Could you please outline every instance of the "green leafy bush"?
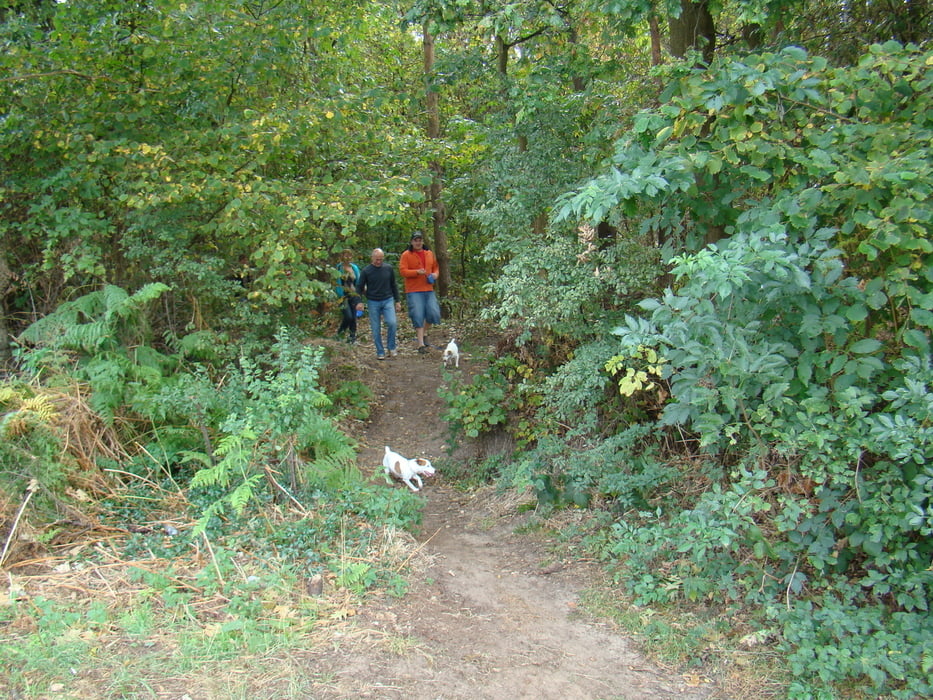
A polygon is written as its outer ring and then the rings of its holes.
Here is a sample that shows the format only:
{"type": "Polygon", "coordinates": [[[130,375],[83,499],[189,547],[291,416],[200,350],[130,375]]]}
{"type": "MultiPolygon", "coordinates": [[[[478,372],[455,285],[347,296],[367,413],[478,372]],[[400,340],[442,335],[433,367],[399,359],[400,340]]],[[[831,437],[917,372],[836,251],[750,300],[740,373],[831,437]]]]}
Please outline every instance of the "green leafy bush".
{"type": "Polygon", "coordinates": [[[271,489],[275,498],[293,498],[300,492],[308,493],[314,488],[340,489],[361,479],[355,465],[355,453],[348,439],[324,412],[331,402],[321,389],[319,379],[324,351],[293,340],[286,329],[281,329],[266,359],[268,367],[250,358],[241,358],[238,367],[230,368],[222,387],[216,387],[218,400],[223,406],[223,417],[214,428],[219,436],[208,452],[189,451],[187,459],[201,465],[191,481],[192,488],[220,486],[225,495],[211,504],[199,520],[198,532],[206,528],[211,518],[230,508],[239,516],[261,486],[271,489]]]}
{"type": "Polygon", "coordinates": [[[448,385],[441,385],[438,389],[438,394],[446,403],[448,407],[443,417],[449,427],[453,438],[462,435],[473,439],[497,426],[505,424],[508,418],[510,405],[508,381],[502,369],[492,366],[488,372],[475,376],[471,383],[465,383],[458,379],[453,379],[448,385]]]}
{"type": "Polygon", "coordinates": [[[897,611],[881,602],[864,603],[862,592],[849,582],[839,580],[832,593],[827,593],[812,601],[798,601],[789,609],[773,615],[785,625],[781,648],[787,654],[791,670],[800,680],[793,684],[788,695],[793,698],[810,697],[831,687],[844,678],[860,679],[864,692],[908,700],[933,695],[933,631],[930,627],[928,612],[897,611]]]}
{"type": "Polygon", "coordinates": [[[561,201],[558,216],[599,221],[620,211],[635,215],[657,206],[666,211],[643,226],[661,226],[687,250],[671,257],[671,286],[616,326],[620,345],[602,359],[625,370],[633,405],[656,389],[648,371],[640,386],[632,358],[647,360],[646,349],[664,359],[660,377],[670,392],[654,415],[627,409],[628,420],[644,420],[655,430],[655,452],[624,444],[617,457],[618,473],[595,486],[606,491],[613,482],[626,515],[615,524],[603,551],[620,562],[619,576],[642,605],[696,600],[748,606],[782,629],[798,693],[829,693],[849,682],[864,684],[871,692],[908,698],[929,695],[929,611],[933,587],[929,464],[933,447],[933,382],[929,354],[933,315],[930,228],[933,175],[928,145],[933,122],[931,53],[891,43],[873,47],[854,68],[836,68],[797,49],[722,61],[706,69],[673,68],[663,107],[637,116],[631,134],[619,141],[610,167],[561,201]],[[646,455],[644,490],[637,492],[629,467],[638,453],[646,455]],[[681,479],[696,486],[678,493],[664,464],[683,468],[681,479]]]}
{"type": "MultiPolygon", "coordinates": [[[[297,507],[315,543],[302,549],[310,570],[332,565],[338,540],[346,552],[361,552],[374,545],[371,528],[347,527],[347,521],[377,521],[389,527],[407,528],[419,518],[416,502],[404,492],[368,486],[357,469],[352,440],[340,431],[337,422],[349,408],[337,410],[321,386],[324,350],[294,340],[291,330],[280,329],[273,344],[229,362],[229,347],[213,334],[200,332],[170,341],[175,354],[158,353],[147,345],[146,305],[162,288],[154,286],[133,296],[111,287],[79,299],[34,325],[24,337],[32,346],[22,352],[25,367],[59,384],[80,386],[90,404],[101,408],[120,428],[120,435],[108,427],[110,440],[125,439],[127,448],[119,453],[81,455],[83,468],[105,467],[155,488],[164,483],[167,493],[182,495],[198,523],[184,535],[155,543],[144,536],[130,538],[126,548],[172,557],[184,552],[189,539],[204,534],[215,540],[219,551],[238,543],[244,522],[259,519],[266,523],[247,548],[271,546],[287,550],[276,528],[289,532],[288,520],[273,526],[268,513],[280,513],[282,504],[297,507]],[[120,381],[105,381],[96,369],[109,365],[127,370],[120,381]],[[146,358],[158,360],[145,366],[146,358]]],[[[75,438],[55,426],[68,397],[60,392],[8,382],[0,385],[0,428],[7,439],[0,442],[0,455],[10,458],[2,478],[6,489],[16,488],[24,479],[37,478],[51,502],[61,495],[75,466],[63,462],[64,448],[75,438]]],[[[152,519],[165,505],[153,497],[140,498],[130,489],[118,489],[123,497],[109,498],[100,517],[119,525],[152,519]]],[[[343,398],[353,402],[367,391],[358,382],[347,387],[343,398]]],[[[375,566],[371,575],[347,584],[382,580],[383,573],[375,566]]],[[[88,409],[89,421],[97,415],[88,409]]]]}
{"type": "MultiPolygon", "coordinates": [[[[644,305],[651,313],[649,325],[634,318],[618,332],[625,348],[653,345],[671,362],[665,374],[672,391],[660,424],[687,426],[709,452],[739,451],[747,467],[706,491],[691,509],[662,516],[633,532],[619,528],[616,555],[625,556],[631,567],[633,591],[647,602],[720,595],[765,605],[769,599],[802,600],[839,588],[848,576],[859,580],[860,588],[845,600],[853,620],[881,601],[887,601],[888,644],[910,659],[920,654],[919,637],[894,623],[929,609],[931,547],[928,536],[931,499],[925,469],[931,448],[930,401],[933,378],[928,361],[905,346],[902,356],[881,354],[881,342],[863,336],[863,327],[834,310],[858,308],[865,293],[851,278],[842,278],[832,252],[814,238],[807,263],[779,237],[767,243],[738,236],[674,269],[682,281],[678,293],[644,305]],[[732,275],[730,282],[722,282],[725,269],[732,275]],[[666,568],[660,561],[680,562],[666,568]]],[[[814,669],[825,682],[840,681],[854,673],[872,675],[878,689],[895,690],[903,673],[858,663],[844,663],[790,618],[777,615],[792,640],[816,653],[814,669]],[[878,679],[889,672],[891,687],[878,679]]]]}

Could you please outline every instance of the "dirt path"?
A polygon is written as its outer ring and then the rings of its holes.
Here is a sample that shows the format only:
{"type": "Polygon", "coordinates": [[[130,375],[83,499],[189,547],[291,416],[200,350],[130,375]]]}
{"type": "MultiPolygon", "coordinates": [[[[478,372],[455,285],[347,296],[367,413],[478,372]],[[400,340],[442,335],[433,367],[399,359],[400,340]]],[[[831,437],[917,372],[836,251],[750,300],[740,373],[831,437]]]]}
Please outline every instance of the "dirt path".
{"type": "MultiPolygon", "coordinates": [[[[423,490],[426,501],[417,562],[407,597],[373,601],[355,616],[354,631],[340,644],[339,661],[326,652],[316,659],[321,697],[424,699],[484,698],[587,699],[596,698],[685,699],[713,697],[710,685],[690,686],[688,677],[660,670],[640,656],[633,642],[604,625],[585,620],[577,610],[579,593],[590,584],[593,572],[588,563],[561,558],[542,536],[515,533],[524,520],[512,503],[488,489],[466,494],[453,488],[440,472],[423,490]]],[[[410,457],[425,455],[435,462],[443,458],[446,432],[437,386],[443,379],[439,349],[422,356],[413,351],[411,339],[403,339],[399,356],[377,363],[368,342],[352,351],[368,365],[378,394],[377,406],[362,434],[361,466],[370,470],[381,462],[385,444],[410,457]]],[[[462,372],[482,372],[490,348],[466,341],[462,372]]],[[[471,459],[466,449],[457,459],[471,459]]]]}

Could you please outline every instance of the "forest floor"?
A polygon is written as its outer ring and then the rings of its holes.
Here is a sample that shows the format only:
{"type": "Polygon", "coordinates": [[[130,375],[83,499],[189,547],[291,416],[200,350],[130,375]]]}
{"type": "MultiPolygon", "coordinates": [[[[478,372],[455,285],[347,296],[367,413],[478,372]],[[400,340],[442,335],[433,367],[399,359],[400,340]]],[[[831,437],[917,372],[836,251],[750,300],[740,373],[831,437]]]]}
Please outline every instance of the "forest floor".
{"type": "MultiPolygon", "coordinates": [[[[505,495],[492,487],[458,488],[442,469],[425,483],[423,520],[409,574],[410,585],[405,597],[379,596],[354,611],[351,627],[329,648],[312,653],[306,661],[314,667],[314,697],[410,699],[498,698],[573,699],[619,698],[652,700],[726,697],[708,676],[659,667],[640,653],[637,643],[609,622],[596,620],[586,613],[580,597],[605,577],[598,565],[558,543],[547,527],[528,526],[536,513],[519,505],[535,501],[533,496],[505,495]]],[[[477,446],[462,445],[445,459],[448,430],[442,416],[444,405],[436,390],[444,380],[440,347],[425,355],[415,352],[413,337],[401,338],[399,356],[378,362],[368,337],[349,351],[366,365],[367,383],[376,393],[373,413],[361,427],[360,467],[369,472],[377,471],[386,445],[408,457],[424,456],[439,464],[455,462],[458,472],[478,461],[477,446]]],[[[483,338],[460,339],[462,354],[460,372],[471,375],[484,371],[494,348],[483,338]]],[[[429,339],[437,345],[445,345],[452,330],[446,328],[429,339]]]]}
{"type": "MultiPolygon", "coordinates": [[[[362,697],[386,700],[535,699],[721,700],[766,697],[743,681],[739,690],[729,671],[668,668],[650,660],[632,637],[591,602],[614,597],[604,570],[567,534],[585,531],[587,511],[566,509],[547,514],[536,511],[534,494],[501,490],[479,478],[464,479],[486,456],[509,452],[508,440],[461,441],[449,452],[449,433],[438,388],[456,376],[466,379],[486,371],[498,340],[473,327],[445,324],[442,337],[436,333],[430,339],[441,346],[456,332],[462,351],[460,368],[445,374],[439,348],[417,354],[411,329],[402,330],[399,356],[378,362],[367,332],[354,347],[331,340],[327,381],[361,380],[374,391],[369,417],[340,424],[359,442],[358,465],[384,489],[408,487],[383,482],[380,463],[387,445],[406,456],[431,458],[439,472],[423,486],[423,518],[418,532],[401,532],[385,524],[383,549],[371,554],[401,577],[385,588],[356,595],[329,576],[319,591],[306,583],[295,590],[274,588],[259,591],[273,616],[312,615],[308,634],[256,651],[231,655],[221,623],[237,621],[220,613],[231,601],[203,590],[196,576],[211,563],[223,579],[212,550],[193,546],[189,562],[132,556],[124,547],[126,533],[114,528],[81,528],[81,536],[6,572],[7,591],[0,588],[0,669],[14,669],[25,654],[37,656],[14,681],[0,673],[0,695],[12,698],[130,698],[162,700],[333,700],[362,697]],[[155,629],[153,577],[164,570],[183,593],[184,616],[155,629]],[[102,557],[93,566],[72,566],[68,558],[92,547],[102,557]],[[107,624],[91,624],[91,603],[109,615],[107,624]],[[48,610],[37,623],[34,601],[43,601],[48,610]],[[39,623],[65,632],[39,634],[39,623]]],[[[244,554],[241,565],[263,573],[261,559],[244,554]]],[[[0,523],[15,510],[14,505],[0,511],[0,523]]],[[[173,514],[167,522],[183,527],[173,514]]],[[[165,539],[153,530],[153,543],[165,539]]]]}

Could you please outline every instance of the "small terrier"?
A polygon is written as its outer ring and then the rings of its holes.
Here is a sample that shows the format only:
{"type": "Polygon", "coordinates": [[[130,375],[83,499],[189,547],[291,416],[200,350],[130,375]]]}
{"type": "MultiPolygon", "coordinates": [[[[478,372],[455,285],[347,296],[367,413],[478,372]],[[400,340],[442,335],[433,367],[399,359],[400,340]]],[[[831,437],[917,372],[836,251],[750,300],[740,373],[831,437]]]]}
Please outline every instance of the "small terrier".
{"type": "Polygon", "coordinates": [[[383,465],[386,476],[399,479],[406,483],[412,491],[416,492],[424,486],[420,475],[428,477],[435,475],[435,469],[429,460],[422,458],[408,459],[393,451],[386,445],[383,465]],[[417,481],[418,487],[414,486],[412,480],[417,481]]]}
{"type": "Polygon", "coordinates": [[[454,339],[451,339],[444,350],[443,357],[443,362],[446,368],[452,363],[459,369],[459,361],[460,357],[459,353],[459,349],[454,339]]]}

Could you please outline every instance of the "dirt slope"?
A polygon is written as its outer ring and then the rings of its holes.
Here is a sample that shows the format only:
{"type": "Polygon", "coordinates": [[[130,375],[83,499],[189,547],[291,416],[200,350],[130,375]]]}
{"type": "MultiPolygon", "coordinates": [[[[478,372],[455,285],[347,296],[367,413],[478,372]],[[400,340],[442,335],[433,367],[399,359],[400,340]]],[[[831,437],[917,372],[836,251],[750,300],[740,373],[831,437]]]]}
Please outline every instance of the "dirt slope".
{"type": "MultiPolygon", "coordinates": [[[[659,669],[640,656],[634,643],[606,625],[587,621],[577,610],[579,593],[593,581],[593,565],[563,557],[540,535],[515,533],[528,516],[517,513],[517,501],[486,489],[471,493],[457,491],[440,472],[424,489],[426,504],[412,586],[404,600],[390,597],[369,604],[354,617],[354,631],[340,643],[338,654],[324,650],[312,660],[321,698],[529,698],[542,699],[639,698],[649,700],[711,698],[715,688],[694,678],[659,669]]],[[[371,472],[381,461],[385,444],[410,457],[424,455],[435,461],[443,460],[446,431],[436,387],[443,379],[439,348],[428,355],[414,353],[411,340],[403,338],[399,357],[377,362],[367,340],[352,353],[367,364],[377,391],[376,410],[363,428],[360,465],[371,472]]],[[[461,372],[482,372],[489,348],[480,341],[465,341],[461,372]]],[[[466,446],[454,458],[466,461],[474,457],[466,446]]]]}

